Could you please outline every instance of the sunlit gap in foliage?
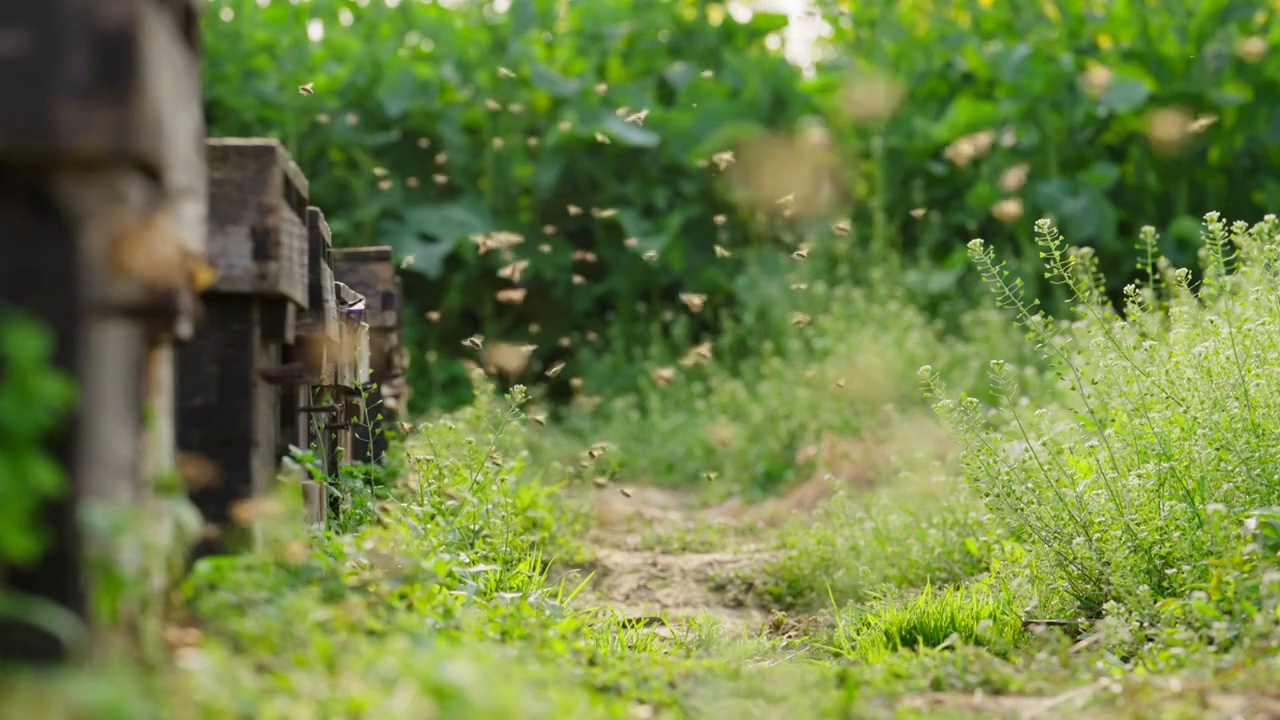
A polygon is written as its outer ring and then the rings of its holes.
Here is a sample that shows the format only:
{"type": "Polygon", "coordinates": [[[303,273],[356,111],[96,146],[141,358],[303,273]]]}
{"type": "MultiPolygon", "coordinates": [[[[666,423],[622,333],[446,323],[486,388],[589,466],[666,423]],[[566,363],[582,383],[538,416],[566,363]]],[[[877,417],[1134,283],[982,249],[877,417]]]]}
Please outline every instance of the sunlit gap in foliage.
{"type": "Polygon", "coordinates": [[[816,70],[816,63],[830,54],[821,47],[820,39],[833,37],[833,29],[811,0],[756,0],[752,2],[733,0],[724,6],[737,22],[748,22],[755,10],[783,13],[789,17],[788,24],[780,33],[772,35],[766,41],[771,50],[783,49],[784,57],[799,68],[807,76],[812,76],[816,70]]]}
{"type": "MultiPolygon", "coordinates": [[[[787,15],[790,21],[781,32],[769,36],[767,43],[771,50],[782,50],[786,59],[798,67],[807,75],[814,74],[816,63],[826,55],[818,43],[819,39],[832,37],[832,27],[823,18],[811,0],[757,0],[753,3],[742,0],[731,0],[723,5],[715,4],[708,8],[708,15],[712,24],[719,24],[727,16],[740,23],[748,23],[756,11],[775,12],[787,15]]],[[[324,22],[316,17],[307,22],[307,35],[312,42],[322,42],[325,33],[324,22]]],[[[493,0],[489,7],[494,13],[505,13],[511,8],[511,0],[493,0]]],[[[441,7],[452,9],[474,0],[430,0],[441,7]]],[[[344,7],[340,15],[340,23],[348,27],[354,20],[354,14],[344,7]]],[[[380,0],[390,7],[398,6],[403,0],[380,0]]],[[[357,6],[365,7],[373,0],[354,0],[357,6]]],[[[273,0],[258,0],[259,7],[267,7],[273,0]]],[[[231,17],[223,17],[229,22],[231,17]]]]}

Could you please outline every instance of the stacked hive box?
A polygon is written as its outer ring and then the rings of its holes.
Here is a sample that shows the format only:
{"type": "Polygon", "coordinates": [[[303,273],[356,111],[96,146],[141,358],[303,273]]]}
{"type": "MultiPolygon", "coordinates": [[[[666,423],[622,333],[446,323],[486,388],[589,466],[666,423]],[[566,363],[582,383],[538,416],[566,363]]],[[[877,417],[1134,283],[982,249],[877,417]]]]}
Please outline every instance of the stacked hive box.
{"type": "MultiPolygon", "coordinates": [[[[300,401],[296,427],[291,431],[305,447],[311,448],[321,476],[336,481],[342,463],[352,452],[352,434],[351,411],[360,391],[358,376],[368,357],[367,331],[362,327],[360,316],[349,311],[364,300],[344,285],[334,281],[331,232],[321,210],[313,207],[308,209],[310,310],[299,318],[297,343],[290,350],[290,360],[300,366],[301,376],[295,391],[300,401]]],[[[315,481],[304,483],[309,522],[323,523],[326,513],[322,490],[315,481]]]]}
{"type": "Polygon", "coordinates": [[[298,317],[296,342],[286,349],[286,363],[300,364],[302,375],[299,384],[291,387],[292,417],[286,417],[286,435],[300,447],[311,451],[319,478],[304,467],[303,489],[308,522],[323,527],[326,517],[325,497],[327,480],[336,478],[338,469],[329,462],[333,433],[342,431],[334,428],[344,421],[341,403],[334,402],[337,371],[336,352],[340,339],[340,328],[336,308],[335,285],[332,272],[332,238],[329,226],[320,208],[309,207],[307,212],[309,309],[298,317]]]}
{"type": "Polygon", "coordinates": [[[369,329],[371,383],[367,388],[357,426],[354,451],[356,461],[381,461],[385,454],[389,432],[393,432],[395,421],[407,407],[409,389],[405,377],[409,357],[404,347],[401,317],[403,290],[390,246],[334,250],[334,272],[339,281],[347,284],[365,297],[365,316],[369,329]]]}
{"type": "MultiPolygon", "coordinates": [[[[204,130],[198,36],[199,0],[5,0],[0,16],[0,93],[0,224],[4,228],[0,266],[0,306],[10,305],[43,322],[55,334],[55,364],[75,378],[79,399],[74,421],[46,447],[62,467],[70,487],[65,497],[44,507],[43,517],[52,545],[33,564],[0,569],[0,582],[7,589],[44,598],[88,620],[84,567],[86,552],[116,547],[100,538],[82,538],[76,519],[86,502],[144,509],[153,500],[152,483],[175,467],[172,346],[190,337],[205,248],[204,130]]],[[[47,631],[9,619],[0,622],[0,659],[48,661],[64,658],[70,649],[47,631]]],[[[152,568],[130,567],[154,586],[163,582],[152,568]]],[[[125,552],[110,558],[125,565],[125,552]]]]}
{"type": "Polygon", "coordinates": [[[271,491],[280,458],[280,436],[284,427],[280,387],[293,381],[283,364],[283,348],[294,343],[297,312],[309,308],[308,276],[307,181],[285,149],[273,139],[211,139],[207,141],[209,196],[208,253],[218,279],[203,295],[203,319],[196,338],[181,349],[178,366],[180,396],[178,444],[181,450],[207,457],[220,471],[206,486],[190,488],[191,497],[213,532],[196,551],[202,554],[222,548],[220,533],[229,529],[236,504],[271,491]]]}

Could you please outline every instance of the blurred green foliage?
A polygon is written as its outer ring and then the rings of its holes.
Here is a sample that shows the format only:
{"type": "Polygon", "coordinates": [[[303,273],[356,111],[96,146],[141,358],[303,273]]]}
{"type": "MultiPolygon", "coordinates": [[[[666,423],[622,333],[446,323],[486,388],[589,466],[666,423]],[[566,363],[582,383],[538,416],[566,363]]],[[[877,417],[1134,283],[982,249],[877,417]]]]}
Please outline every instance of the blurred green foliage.
{"type": "Polygon", "coordinates": [[[405,269],[411,343],[442,351],[428,376],[415,356],[416,397],[446,404],[466,398],[442,394],[447,380],[464,380],[461,341],[474,333],[524,343],[532,322],[540,326],[534,372],[567,356],[559,338],[578,338],[608,322],[637,333],[649,328],[636,322],[637,305],[675,301],[679,292],[707,293],[709,304],[724,305],[732,293],[737,257],[716,262],[713,242],[737,249],[762,240],[732,222],[718,228],[713,216],[736,212],[708,180],[713,171],[697,163],[728,144],[715,137],[760,126],[786,125],[816,106],[793,66],[764,48],[765,37],[786,24],[783,16],[757,13],[749,23],[710,23],[698,2],[516,2],[506,14],[471,1],[449,10],[438,4],[316,0],[307,4],[228,0],[212,4],[205,15],[207,107],[211,135],[273,135],[285,142],[312,182],[312,202],[324,208],[340,245],[389,244],[413,260],[405,269]],[[522,305],[500,305],[495,293],[513,283],[496,275],[508,263],[499,252],[483,253],[468,237],[495,231],[517,232],[526,238],[513,255],[534,259],[519,279],[529,293],[522,305]],[[592,252],[596,262],[573,261],[575,251],[592,252]],[[422,322],[425,311],[440,310],[439,323],[422,322]],[[646,110],[652,113],[642,124],[625,116],[646,110]],[[298,88],[314,82],[314,96],[300,94],[298,88]],[[642,259],[647,251],[661,252],[656,263],[642,259]]]}
{"type": "Polygon", "coordinates": [[[46,325],[18,310],[4,307],[0,315],[0,566],[24,567],[39,560],[47,550],[51,535],[41,522],[42,504],[61,498],[68,488],[63,471],[47,446],[52,436],[64,428],[77,397],[76,385],[66,373],[51,364],[56,339],[46,325]]]}
{"type": "MultiPolygon", "coordinates": [[[[1280,55],[1269,49],[1280,39],[1275,0],[1052,0],[1003,3],[992,0],[876,0],[854,3],[821,0],[840,56],[827,63],[819,92],[838,102],[855,102],[875,89],[846,79],[850,73],[884,73],[906,91],[902,104],[884,125],[839,135],[864,147],[854,197],[877,202],[859,204],[858,225],[875,223],[881,215],[902,252],[942,262],[944,271],[964,267],[965,242],[981,236],[1006,254],[1021,253],[1030,283],[1040,275],[1030,225],[1041,216],[1053,218],[1071,243],[1095,247],[1114,294],[1135,276],[1134,243],[1143,224],[1159,229],[1166,254],[1175,264],[1194,265],[1202,215],[1214,210],[1251,222],[1280,206],[1280,180],[1266,170],[1280,162],[1280,55]],[[920,221],[910,216],[913,207],[929,210],[920,221]]],[[[922,289],[945,295],[957,287],[959,271],[921,276],[922,289]]]]}
{"type": "MultiPolygon", "coordinates": [[[[572,369],[550,380],[541,373],[562,360],[641,356],[657,330],[668,344],[700,342],[714,334],[725,317],[767,317],[795,264],[786,256],[797,241],[818,242],[810,263],[836,283],[864,277],[863,266],[904,259],[903,284],[945,317],[967,301],[965,242],[978,235],[1034,267],[1031,221],[1053,216],[1071,242],[1095,246],[1114,291],[1129,279],[1138,227],[1155,224],[1174,263],[1191,261],[1201,214],[1211,209],[1249,221],[1280,204],[1280,181],[1264,172],[1280,152],[1280,60],[1267,49],[1277,38],[1276,7],[1257,0],[1065,0],[1007,3],[979,0],[880,0],[816,3],[830,25],[829,55],[809,78],[782,57],[775,39],[788,17],[692,0],[517,0],[500,13],[488,2],[213,0],[205,15],[207,107],[211,135],[272,135],[284,140],[312,182],[312,202],[325,209],[340,245],[391,244],[404,259],[416,402],[448,406],[467,400],[465,337],[539,345],[521,380],[562,399],[571,393],[572,369]],[[741,151],[764,132],[814,131],[816,154],[833,170],[835,199],[804,223],[780,223],[735,200],[734,187],[709,159],[725,150],[741,151]],[[495,232],[517,233],[523,243],[485,252],[472,238],[495,232]],[[517,282],[528,291],[522,303],[502,303],[497,292],[515,284],[509,265],[526,260],[517,282]],[[693,315],[678,303],[681,292],[705,295],[707,311],[693,315]],[[830,222],[848,215],[848,231],[833,238],[830,222]]],[[[594,394],[613,394],[647,380],[637,364],[615,361],[594,394]]],[[[718,362],[738,362],[739,354],[718,352],[718,362]]]]}

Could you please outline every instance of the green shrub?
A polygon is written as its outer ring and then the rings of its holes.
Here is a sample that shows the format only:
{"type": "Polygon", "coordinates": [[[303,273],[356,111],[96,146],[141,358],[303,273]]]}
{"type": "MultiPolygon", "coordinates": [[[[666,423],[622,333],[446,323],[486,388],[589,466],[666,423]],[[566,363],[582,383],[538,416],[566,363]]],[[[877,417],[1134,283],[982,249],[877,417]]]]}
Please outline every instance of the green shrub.
{"type": "Polygon", "coordinates": [[[1023,297],[1021,282],[995,261],[993,251],[979,239],[969,244],[972,257],[1003,306],[1015,309],[1020,323],[1070,395],[1067,401],[1033,410],[1021,393],[1012,363],[992,360],[989,372],[1000,406],[989,414],[974,397],[949,398],[938,374],[927,366],[920,372],[940,414],[966,446],[965,468],[989,507],[1027,543],[1049,582],[1071,596],[1084,613],[1096,613],[1111,599],[1137,613],[1153,613],[1158,600],[1182,598],[1214,576],[1213,559],[1236,556],[1247,540],[1241,529],[1256,513],[1280,504],[1280,488],[1274,481],[1279,442],[1280,394],[1275,389],[1280,346],[1275,329],[1280,322],[1276,270],[1280,223],[1271,215],[1260,224],[1225,224],[1214,212],[1206,216],[1202,257],[1206,278],[1193,287],[1190,273],[1158,257],[1156,231],[1144,227],[1141,240],[1148,253],[1148,282],[1126,288],[1123,318],[1105,301],[1094,253],[1068,247],[1056,228],[1042,219],[1035,230],[1047,264],[1046,279],[1067,289],[1075,304],[1072,322],[1054,322],[1023,297]]]}

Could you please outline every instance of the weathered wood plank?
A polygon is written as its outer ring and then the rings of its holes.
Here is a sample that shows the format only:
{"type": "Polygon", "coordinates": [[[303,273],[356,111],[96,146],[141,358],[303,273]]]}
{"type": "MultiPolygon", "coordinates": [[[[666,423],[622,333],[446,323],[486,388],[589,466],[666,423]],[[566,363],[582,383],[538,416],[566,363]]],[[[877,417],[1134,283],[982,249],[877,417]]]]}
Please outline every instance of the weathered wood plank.
{"type": "Polygon", "coordinates": [[[305,310],[309,307],[308,276],[308,232],[306,224],[308,183],[281,143],[270,139],[211,138],[207,142],[206,152],[209,169],[209,220],[208,253],[218,277],[210,292],[247,294],[288,300],[305,310]]]}
{"type": "Polygon", "coordinates": [[[331,231],[322,211],[314,206],[307,209],[308,241],[308,274],[309,306],[299,319],[300,332],[323,336],[336,342],[339,332],[334,287],[332,244],[331,231]]]}
{"type": "MultiPolygon", "coordinates": [[[[204,257],[206,201],[204,163],[204,125],[198,29],[199,3],[170,0],[11,0],[0,4],[0,28],[5,28],[5,52],[0,52],[0,73],[7,96],[23,101],[0,104],[0,162],[46,170],[62,168],[118,168],[138,170],[161,184],[164,205],[153,209],[162,220],[155,229],[173,234],[179,256],[204,257]]],[[[184,296],[168,303],[179,312],[171,317],[178,337],[190,335],[192,299],[184,296]]],[[[185,277],[180,271],[159,277],[185,277]]]]}

